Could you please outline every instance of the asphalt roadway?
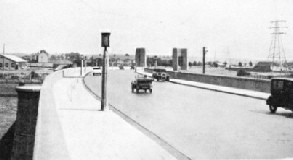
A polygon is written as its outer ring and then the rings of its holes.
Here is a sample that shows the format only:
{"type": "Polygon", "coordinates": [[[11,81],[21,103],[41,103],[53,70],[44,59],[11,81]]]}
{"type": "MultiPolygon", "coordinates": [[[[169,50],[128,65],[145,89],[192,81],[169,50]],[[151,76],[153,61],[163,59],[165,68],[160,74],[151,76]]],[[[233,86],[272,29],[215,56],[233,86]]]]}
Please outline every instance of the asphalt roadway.
{"type": "MultiPolygon", "coordinates": [[[[108,98],[109,103],[168,143],[182,153],[191,159],[259,159],[286,158],[293,157],[293,113],[279,108],[276,114],[270,114],[268,107],[265,105],[265,101],[236,95],[185,86],[168,82],[153,82],[153,93],[144,93],[144,90],[138,94],[131,92],[131,82],[137,74],[132,70],[110,70],[108,74],[108,98]]],[[[101,83],[101,77],[95,76],[87,76],[85,80],[86,85],[93,90],[96,94],[100,95],[101,83]]]]}

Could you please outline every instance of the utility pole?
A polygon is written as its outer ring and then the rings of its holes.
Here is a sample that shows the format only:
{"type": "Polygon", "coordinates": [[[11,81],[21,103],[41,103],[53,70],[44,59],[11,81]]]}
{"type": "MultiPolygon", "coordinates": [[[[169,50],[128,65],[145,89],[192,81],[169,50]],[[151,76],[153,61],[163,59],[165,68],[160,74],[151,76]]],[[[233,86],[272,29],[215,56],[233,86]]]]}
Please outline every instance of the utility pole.
{"type": "Polygon", "coordinates": [[[107,61],[108,63],[107,56],[107,47],[109,47],[109,40],[110,32],[102,32],[101,34],[102,38],[101,42],[101,46],[104,47],[103,63],[102,72],[102,82],[101,99],[101,110],[103,111],[108,109],[107,102],[107,68],[108,66],[107,61]]]}
{"type": "Polygon", "coordinates": [[[5,52],[5,44],[3,44],[3,65],[3,70],[5,70],[5,64],[4,63],[5,63],[4,59],[5,61],[5,56],[4,58],[5,52]]]}
{"type": "Polygon", "coordinates": [[[208,52],[206,49],[206,47],[203,47],[203,71],[202,71],[204,75],[205,71],[205,58],[206,52],[208,52]]]}

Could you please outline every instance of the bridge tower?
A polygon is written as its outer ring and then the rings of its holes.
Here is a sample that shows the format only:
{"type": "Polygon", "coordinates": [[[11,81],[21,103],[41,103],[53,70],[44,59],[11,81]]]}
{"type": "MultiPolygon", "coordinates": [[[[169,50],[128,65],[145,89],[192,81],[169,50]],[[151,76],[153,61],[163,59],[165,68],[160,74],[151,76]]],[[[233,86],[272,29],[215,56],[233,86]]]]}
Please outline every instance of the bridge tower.
{"type": "Polygon", "coordinates": [[[179,69],[178,65],[179,67],[180,65],[180,70],[187,70],[188,68],[187,52],[187,49],[185,48],[173,48],[173,59],[172,57],[173,61],[173,69],[174,71],[178,71],[179,69]]]}
{"type": "Polygon", "coordinates": [[[135,59],[137,68],[138,67],[146,67],[146,62],[147,60],[146,55],[145,48],[136,48],[136,54],[135,59]]]}

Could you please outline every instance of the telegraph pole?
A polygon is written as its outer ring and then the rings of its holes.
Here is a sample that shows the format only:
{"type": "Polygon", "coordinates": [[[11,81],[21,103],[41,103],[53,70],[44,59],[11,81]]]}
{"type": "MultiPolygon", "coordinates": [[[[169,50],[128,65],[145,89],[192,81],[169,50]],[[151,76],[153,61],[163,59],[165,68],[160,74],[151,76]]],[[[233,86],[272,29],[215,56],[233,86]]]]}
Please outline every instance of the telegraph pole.
{"type": "Polygon", "coordinates": [[[101,42],[101,46],[104,47],[103,63],[102,72],[102,82],[101,99],[101,110],[103,111],[108,109],[107,102],[107,68],[108,66],[107,61],[108,63],[107,56],[107,47],[109,47],[109,40],[110,32],[102,32],[101,34],[102,38],[101,42]]]}
{"type": "Polygon", "coordinates": [[[5,44],[3,44],[3,70],[5,70],[4,66],[5,68],[4,64],[5,65],[4,63],[6,62],[4,62],[5,58],[4,56],[5,52],[5,44]]]}
{"type": "Polygon", "coordinates": [[[207,51],[205,46],[204,48],[203,46],[203,71],[202,71],[204,75],[205,71],[205,56],[207,51]]]}

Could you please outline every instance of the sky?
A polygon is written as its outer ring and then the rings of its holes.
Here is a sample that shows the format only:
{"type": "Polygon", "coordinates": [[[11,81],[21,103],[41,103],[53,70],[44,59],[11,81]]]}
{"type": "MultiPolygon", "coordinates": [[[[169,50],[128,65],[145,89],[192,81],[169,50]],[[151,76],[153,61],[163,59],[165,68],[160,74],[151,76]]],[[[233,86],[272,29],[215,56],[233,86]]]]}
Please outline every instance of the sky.
{"type": "Polygon", "coordinates": [[[148,55],[172,55],[172,48],[187,48],[189,56],[201,57],[202,53],[202,47],[208,47],[207,58],[213,59],[224,58],[267,58],[269,54],[269,50],[272,37],[272,25],[270,21],[279,20],[287,20],[279,25],[288,27],[281,30],[287,33],[281,36],[286,56],[288,59],[293,58],[293,0],[102,0],[0,0],[0,41],[1,47],[5,43],[5,53],[35,53],[44,49],[50,54],[60,53],[77,52],[87,55],[98,54],[102,53],[103,49],[101,46],[101,32],[107,30],[111,30],[109,53],[135,54],[136,47],[145,47],[148,55]]]}

